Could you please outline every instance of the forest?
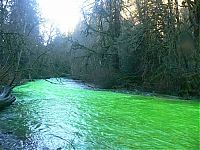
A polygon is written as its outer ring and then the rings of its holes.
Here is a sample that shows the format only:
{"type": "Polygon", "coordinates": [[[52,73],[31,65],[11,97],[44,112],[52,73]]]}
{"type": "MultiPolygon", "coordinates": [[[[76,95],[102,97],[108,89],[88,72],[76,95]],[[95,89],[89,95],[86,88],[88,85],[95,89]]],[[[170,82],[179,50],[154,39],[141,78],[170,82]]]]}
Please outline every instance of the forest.
{"type": "Polygon", "coordinates": [[[200,149],[200,56],[200,0],[57,0],[4,0],[0,0],[0,150],[96,150],[100,149],[111,150],[196,150],[200,149]],[[64,33],[61,28],[55,24],[50,24],[47,18],[42,13],[45,8],[49,9],[48,13],[58,18],[63,22],[67,22],[65,29],[78,16],[73,9],[78,8],[71,5],[77,5],[82,1],[82,5],[79,9],[80,16],[74,28],[64,33]],[[48,7],[41,8],[41,2],[48,7]],[[63,16],[58,15],[57,11],[61,11],[63,16]],[[64,13],[66,9],[68,13],[64,13]]]}
{"type": "Polygon", "coordinates": [[[82,11],[82,18],[79,22],[74,31],[66,35],[61,33],[54,27],[47,31],[41,30],[44,20],[40,15],[37,2],[36,0],[0,0],[0,7],[0,81],[1,85],[18,84],[25,80],[40,79],[44,78],[69,76],[73,78],[97,85],[98,87],[112,89],[123,89],[147,91],[181,96],[187,98],[191,96],[200,96],[200,0],[103,0],[85,1],[82,11]]]}

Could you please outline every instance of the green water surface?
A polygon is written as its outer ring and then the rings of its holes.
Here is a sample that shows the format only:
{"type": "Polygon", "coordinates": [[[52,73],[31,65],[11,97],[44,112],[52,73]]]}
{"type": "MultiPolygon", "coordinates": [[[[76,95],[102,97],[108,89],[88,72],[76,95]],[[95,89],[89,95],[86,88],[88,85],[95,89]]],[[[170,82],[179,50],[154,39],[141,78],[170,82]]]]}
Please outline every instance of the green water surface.
{"type": "MultiPolygon", "coordinates": [[[[143,150],[150,149],[158,149],[173,150],[178,149],[182,150],[199,149],[199,139],[200,135],[199,130],[199,102],[195,101],[187,101],[149,96],[145,96],[126,94],[99,90],[89,89],[83,85],[70,80],[63,80],[62,84],[53,84],[44,80],[39,80],[16,87],[14,91],[17,97],[17,101],[10,107],[0,112],[0,132],[5,133],[9,133],[13,135],[20,144],[11,146],[10,149],[37,149],[35,150],[50,149],[54,150],[59,149],[84,149],[88,150],[99,149],[117,149],[121,150],[132,149],[139,149],[143,150]]],[[[10,137],[3,142],[12,143],[10,137]]],[[[51,82],[58,82],[52,78],[51,82]]]]}

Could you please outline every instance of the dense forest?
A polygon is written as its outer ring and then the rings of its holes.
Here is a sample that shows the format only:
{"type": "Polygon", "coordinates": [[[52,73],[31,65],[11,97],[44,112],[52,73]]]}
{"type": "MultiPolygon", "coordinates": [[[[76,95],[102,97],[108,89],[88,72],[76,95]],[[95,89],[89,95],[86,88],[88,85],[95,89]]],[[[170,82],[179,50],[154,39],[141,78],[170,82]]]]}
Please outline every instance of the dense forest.
{"type": "Polygon", "coordinates": [[[18,84],[25,79],[33,79],[66,76],[68,73],[73,78],[82,80],[99,86],[103,88],[116,88],[137,89],[182,96],[186,97],[191,96],[200,96],[200,0],[105,0],[85,1],[82,11],[82,18],[72,33],[65,35],[61,33],[53,27],[49,31],[41,30],[44,20],[40,15],[36,0],[0,0],[0,83],[3,85],[15,83],[18,84]]]}

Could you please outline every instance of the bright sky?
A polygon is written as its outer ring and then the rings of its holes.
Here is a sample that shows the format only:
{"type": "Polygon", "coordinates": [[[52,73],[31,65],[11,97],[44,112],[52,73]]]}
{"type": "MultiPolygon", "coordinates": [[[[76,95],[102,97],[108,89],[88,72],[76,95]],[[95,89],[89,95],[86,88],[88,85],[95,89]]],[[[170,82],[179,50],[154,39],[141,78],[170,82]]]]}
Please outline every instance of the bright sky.
{"type": "Polygon", "coordinates": [[[42,17],[48,20],[47,23],[48,25],[54,24],[61,32],[66,33],[73,30],[79,21],[81,14],[80,9],[81,5],[83,2],[83,0],[37,0],[40,8],[41,14],[42,12],[42,17]]]}

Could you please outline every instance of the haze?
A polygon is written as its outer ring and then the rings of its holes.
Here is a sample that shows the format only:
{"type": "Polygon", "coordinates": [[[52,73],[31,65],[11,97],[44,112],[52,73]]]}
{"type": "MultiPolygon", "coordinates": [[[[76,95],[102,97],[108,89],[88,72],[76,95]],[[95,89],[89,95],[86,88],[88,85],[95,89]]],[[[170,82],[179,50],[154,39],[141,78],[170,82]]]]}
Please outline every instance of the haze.
{"type": "Polygon", "coordinates": [[[58,0],[54,1],[48,0],[38,0],[38,2],[42,17],[45,18],[47,24],[50,25],[55,25],[61,32],[65,33],[72,32],[79,21],[81,14],[80,9],[81,5],[83,2],[83,0],[58,0]]]}

